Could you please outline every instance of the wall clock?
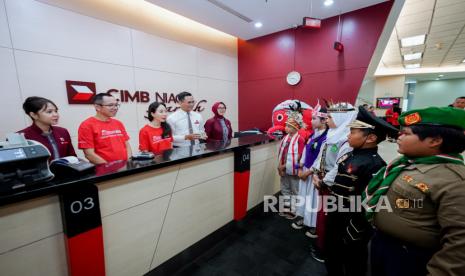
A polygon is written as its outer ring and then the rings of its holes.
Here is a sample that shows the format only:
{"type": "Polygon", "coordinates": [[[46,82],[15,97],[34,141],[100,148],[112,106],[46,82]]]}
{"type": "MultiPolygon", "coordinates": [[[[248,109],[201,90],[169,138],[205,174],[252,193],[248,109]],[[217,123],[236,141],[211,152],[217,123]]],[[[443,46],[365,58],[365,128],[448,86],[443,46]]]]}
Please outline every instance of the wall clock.
{"type": "Polygon", "coordinates": [[[301,76],[299,72],[296,71],[292,71],[288,73],[286,80],[289,85],[297,85],[301,80],[301,76]]]}

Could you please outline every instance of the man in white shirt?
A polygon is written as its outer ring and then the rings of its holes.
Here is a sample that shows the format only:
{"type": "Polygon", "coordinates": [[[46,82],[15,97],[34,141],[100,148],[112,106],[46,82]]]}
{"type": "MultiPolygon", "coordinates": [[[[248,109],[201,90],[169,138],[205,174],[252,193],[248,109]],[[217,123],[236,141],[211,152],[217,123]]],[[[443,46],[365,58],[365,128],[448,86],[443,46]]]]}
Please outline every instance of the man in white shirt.
{"type": "Polygon", "coordinates": [[[173,138],[173,146],[189,146],[194,145],[199,143],[199,139],[206,139],[204,128],[204,122],[202,117],[199,113],[192,111],[195,103],[194,99],[191,93],[187,92],[180,92],[176,97],[180,108],[176,111],[168,116],[167,121],[170,126],[172,130],[173,138]]]}

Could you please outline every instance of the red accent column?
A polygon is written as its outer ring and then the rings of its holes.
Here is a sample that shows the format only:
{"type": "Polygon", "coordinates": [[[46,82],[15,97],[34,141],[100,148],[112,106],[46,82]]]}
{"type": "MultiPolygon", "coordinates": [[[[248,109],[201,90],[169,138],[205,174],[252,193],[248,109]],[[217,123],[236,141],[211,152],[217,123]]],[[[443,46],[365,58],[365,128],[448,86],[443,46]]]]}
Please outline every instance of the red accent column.
{"type": "Polygon", "coordinates": [[[234,220],[240,220],[245,217],[247,210],[248,197],[249,183],[250,175],[250,171],[246,171],[244,172],[235,172],[234,175],[234,220]]]}
{"type": "Polygon", "coordinates": [[[74,276],[105,276],[105,265],[103,235],[99,203],[98,190],[96,186],[92,184],[84,184],[80,186],[65,191],[60,194],[60,201],[63,227],[67,252],[69,275],[74,276]]]}
{"type": "Polygon", "coordinates": [[[247,211],[248,195],[250,175],[250,148],[239,148],[234,151],[234,220],[240,220],[245,217],[247,211]]]}
{"type": "Polygon", "coordinates": [[[103,239],[102,227],[98,227],[78,235],[70,238],[66,237],[66,245],[68,256],[68,264],[70,275],[76,276],[85,275],[105,275],[103,239]]]}
{"type": "Polygon", "coordinates": [[[339,26],[339,16],[324,19],[321,23],[321,28],[317,29],[305,28],[289,29],[249,40],[238,40],[238,96],[239,130],[244,130],[255,128],[266,130],[271,126],[271,114],[274,107],[280,102],[290,99],[297,99],[314,106],[319,99],[322,104],[324,99],[338,101],[348,101],[352,103],[356,100],[364,77],[394,1],[387,1],[379,4],[342,14],[339,26]],[[303,80],[295,86],[287,85],[286,80],[287,73],[294,70],[300,72],[303,80]],[[340,41],[344,46],[344,52],[334,50],[333,45],[340,31],[340,41]]]}

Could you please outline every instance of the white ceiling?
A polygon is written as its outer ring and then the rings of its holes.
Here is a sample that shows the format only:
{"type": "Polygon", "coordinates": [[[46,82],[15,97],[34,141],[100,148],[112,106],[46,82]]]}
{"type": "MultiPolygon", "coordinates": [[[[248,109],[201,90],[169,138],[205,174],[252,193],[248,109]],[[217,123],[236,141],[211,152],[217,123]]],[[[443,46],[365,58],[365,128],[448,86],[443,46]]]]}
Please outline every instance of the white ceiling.
{"type": "Polygon", "coordinates": [[[265,35],[290,28],[296,25],[301,25],[303,17],[308,16],[323,19],[335,16],[340,13],[344,13],[370,6],[387,1],[385,0],[334,0],[334,4],[328,7],[323,4],[324,0],[146,0],[146,1],[216,29],[240,38],[245,40],[265,35]],[[254,23],[258,21],[263,22],[263,27],[259,29],[254,27],[254,23]],[[233,13],[246,17],[243,19],[233,13]],[[251,22],[246,21],[247,17],[251,22]]]}
{"type": "MultiPolygon", "coordinates": [[[[401,53],[408,53],[423,52],[423,56],[420,62],[422,68],[435,68],[440,71],[450,67],[462,66],[465,71],[465,64],[461,64],[465,57],[465,0],[406,0],[394,30],[383,54],[381,67],[390,68],[402,68],[405,64],[416,63],[420,61],[403,61],[401,53]],[[427,34],[425,45],[405,49],[401,49],[399,39],[422,34],[427,34]]],[[[412,69],[412,72],[419,71],[412,69]]]]}
{"type": "Polygon", "coordinates": [[[465,72],[451,72],[449,73],[435,73],[419,74],[415,74],[406,76],[406,82],[411,81],[415,81],[419,82],[424,81],[443,80],[454,79],[461,79],[465,78],[465,72]]]}

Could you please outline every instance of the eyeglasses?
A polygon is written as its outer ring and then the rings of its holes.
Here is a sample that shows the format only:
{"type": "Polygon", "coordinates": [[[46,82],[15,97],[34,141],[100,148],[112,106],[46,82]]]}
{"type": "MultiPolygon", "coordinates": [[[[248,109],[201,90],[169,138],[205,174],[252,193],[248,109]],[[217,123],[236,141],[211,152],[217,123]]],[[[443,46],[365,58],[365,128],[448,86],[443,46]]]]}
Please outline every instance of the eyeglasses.
{"type": "Polygon", "coordinates": [[[219,107],[216,109],[221,110],[219,109],[223,110],[226,110],[226,107],[219,107]]]}
{"type": "Polygon", "coordinates": [[[112,108],[119,108],[121,104],[106,104],[108,105],[101,104],[97,104],[104,107],[107,107],[111,109],[112,108]]]}

